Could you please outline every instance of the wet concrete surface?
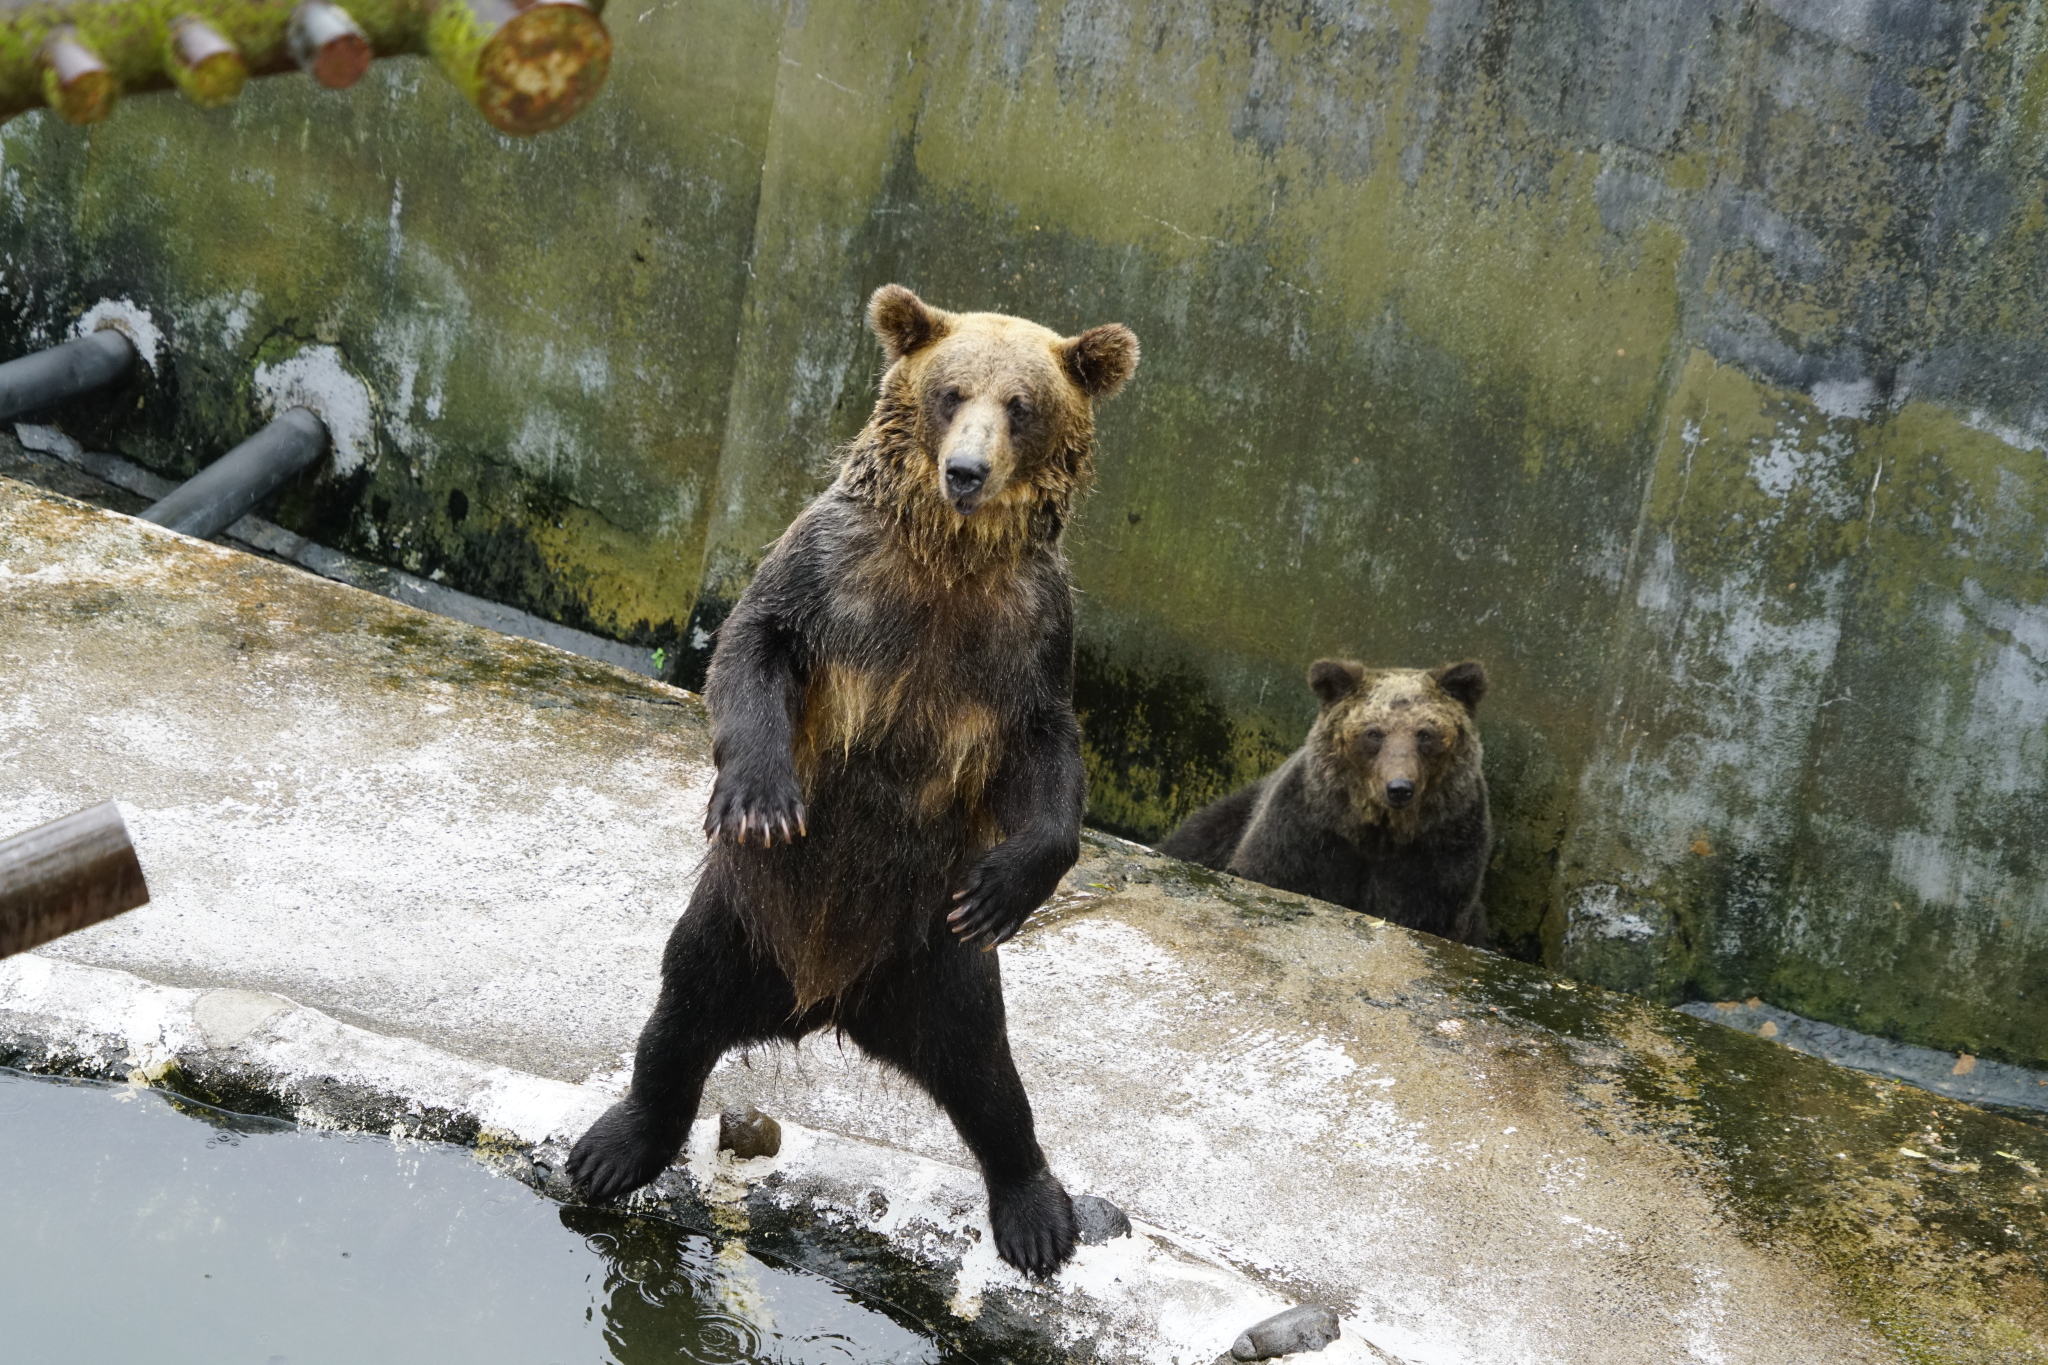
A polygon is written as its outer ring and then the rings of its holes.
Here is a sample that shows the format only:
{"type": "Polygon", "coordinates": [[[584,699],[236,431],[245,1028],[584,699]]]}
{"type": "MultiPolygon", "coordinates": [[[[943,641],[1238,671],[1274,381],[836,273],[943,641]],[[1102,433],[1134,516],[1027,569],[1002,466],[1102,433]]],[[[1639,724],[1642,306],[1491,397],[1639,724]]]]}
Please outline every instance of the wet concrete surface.
{"type": "Polygon", "coordinates": [[[1937,1095],[1996,1110],[2038,1126],[2048,1126],[2048,1072],[1977,1057],[1969,1053],[1947,1053],[1856,1032],[1779,1009],[1754,997],[1747,1000],[1693,1002],[1679,1006],[1682,1013],[1771,1040],[1781,1045],[1852,1069],[1905,1081],[1937,1095]]]}
{"type": "MultiPolygon", "coordinates": [[[[151,496],[112,484],[51,454],[24,445],[13,432],[0,427],[0,476],[22,482],[84,502],[137,516],[155,500],[151,496]]],[[[152,476],[166,491],[175,486],[172,481],[152,476]]]]}
{"type": "MultiPolygon", "coordinates": [[[[769,1208],[813,1204],[943,1271],[962,1319],[1036,1312],[1070,1359],[1211,1361],[1259,1317],[1310,1300],[1338,1308],[1346,1335],[1322,1358],[1411,1361],[2016,1361],[2048,1358],[2041,1185],[2048,1135],[2009,1120],[1509,961],[1193,869],[1107,836],[1090,836],[1083,864],[1003,960],[1013,1042],[1056,1173],[1130,1213],[1139,1235],[1092,1249],[1043,1290],[1006,1279],[973,1235],[980,1194],[949,1126],[919,1095],[827,1040],[728,1062],[714,1078],[680,1190],[728,1191],[765,1237],[769,1208]],[[783,1154],[738,1164],[715,1153],[716,1111],[752,1103],[784,1123],[783,1154]]],[[[0,483],[0,825],[19,829],[111,795],[122,802],[156,896],[151,906],[0,967],[0,1036],[18,1065],[151,1065],[165,1077],[252,1048],[288,1108],[320,1107],[324,1074],[515,1134],[545,1161],[619,1089],[663,941],[700,858],[707,750],[702,712],[691,696],[10,483],[0,483]]]]}
{"type": "MultiPolygon", "coordinates": [[[[652,652],[567,627],[553,621],[446,587],[438,581],[348,556],[289,531],[252,513],[223,528],[216,540],[454,620],[538,642],[648,676],[658,672],[652,652]]],[[[179,485],[118,455],[88,451],[56,428],[17,423],[12,437],[0,431],[0,474],[103,507],[136,515],[174,491],[179,485]]]]}

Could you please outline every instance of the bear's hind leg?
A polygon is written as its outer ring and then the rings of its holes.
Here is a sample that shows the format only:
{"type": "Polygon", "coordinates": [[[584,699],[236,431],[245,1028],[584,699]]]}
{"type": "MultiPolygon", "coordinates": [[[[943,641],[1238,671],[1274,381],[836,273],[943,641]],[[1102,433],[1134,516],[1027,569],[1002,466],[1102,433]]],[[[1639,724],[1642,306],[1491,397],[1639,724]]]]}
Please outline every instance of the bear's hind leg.
{"type": "Polygon", "coordinates": [[[887,966],[845,1023],[846,1032],[869,1055],[904,1072],[926,1090],[946,1113],[981,1167],[990,1201],[990,1219],[999,1256],[1018,1269],[1037,1276],[1050,1275],[1071,1257],[1078,1235],[1071,1199],[1048,1167],[1035,1136],[1032,1111],[1009,1050],[996,955],[944,941],[933,945],[910,963],[887,966]]]}
{"type": "Polygon", "coordinates": [[[673,931],[664,954],[661,993],[638,1042],[632,1080],[626,1097],[603,1114],[576,1143],[565,1167],[573,1187],[594,1203],[620,1196],[649,1183],[676,1158],[693,1122],[706,1078],[721,1057],[733,1047],[774,1038],[794,1038],[794,996],[778,968],[757,958],[728,895],[721,892],[715,866],[706,869],[690,906],[673,931]]]}

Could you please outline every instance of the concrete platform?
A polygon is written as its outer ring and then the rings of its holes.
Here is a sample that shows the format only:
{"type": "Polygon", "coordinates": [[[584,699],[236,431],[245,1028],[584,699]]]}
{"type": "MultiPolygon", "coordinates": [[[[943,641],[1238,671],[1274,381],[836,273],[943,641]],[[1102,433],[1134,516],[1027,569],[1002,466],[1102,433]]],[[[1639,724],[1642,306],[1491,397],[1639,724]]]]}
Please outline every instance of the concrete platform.
{"type": "MultiPolygon", "coordinates": [[[[1110,1197],[1138,1220],[1138,1236],[1088,1250],[1050,1286],[1032,1286],[996,1263],[982,1234],[979,1188],[946,1122],[916,1093],[828,1041],[727,1062],[705,1109],[752,1101],[785,1121],[793,1136],[779,1158],[734,1164],[700,1123],[690,1157],[648,1200],[848,1274],[919,1276],[963,1340],[1019,1358],[1211,1363],[1255,1317],[1309,1299],[1340,1309],[1346,1335],[1316,1361],[1741,1362],[2048,1359],[2048,1231],[2040,1202],[2048,1133],[1528,967],[1190,868],[1095,835],[1058,899],[1003,956],[1013,1041],[1053,1164],[1072,1190],[1110,1197]],[[846,1252],[854,1244],[884,1248],[898,1271],[846,1252]]],[[[11,832],[110,796],[123,803],[155,896],[150,907],[0,966],[0,1061],[47,1069],[125,1072],[326,1122],[478,1139],[544,1187],[563,1147],[620,1087],[663,943],[699,861],[709,753],[697,699],[624,672],[438,618],[265,561],[0,479],[0,831],[11,832]]]]}

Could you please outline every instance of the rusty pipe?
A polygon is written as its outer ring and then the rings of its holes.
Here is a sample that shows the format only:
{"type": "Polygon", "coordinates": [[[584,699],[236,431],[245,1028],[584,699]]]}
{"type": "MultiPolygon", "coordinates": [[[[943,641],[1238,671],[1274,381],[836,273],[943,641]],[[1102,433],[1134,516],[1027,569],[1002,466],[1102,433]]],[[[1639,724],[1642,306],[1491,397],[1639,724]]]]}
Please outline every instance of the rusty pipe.
{"type": "Polygon", "coordinates": [[[247,62],[235,43],[198,15],[184,14],[173,20],[166,34],[163,66],[180,92],[201,109],[221,108],[237,97],[248,76],[247,62]]]}
{"type": "Polygon", "coordinates": [[[109,801],[0,842],[0,959],[27,950],[147,903],[150,896],[133,846],[115,803],[109,801]]]}
{"type": "Polygon", "coordinates": [[[117,329],[103,328],[86,336],[0,364],[0,421],[8,421],[23,413],[60,403],[115,383],[128,375],[138,357],[133,343],[117,329]]]}
{"type": "Polygon", "coordinates": [[[339,89],[356,82],[372,60],[408,54],[428,55],[491,125],[508,134],[531,136],[561,125],[586,107],[607,80],[613,44],[601,17],[605,0],[354,0],[354,11],[332,0],[85,0],[0,0],[0,122],[30,108],[49,107],[71,122],[90,123],[113,115],[122,96],[175,87],[202,108],[216,108],[235,99],[246,79],[304,70],[322,85],[339,89]]]}
{"type": "Polygon", "coordinates": [[[366,72],[374,56],[369,38],[346,10],[326,0],[303,0],[293,12],[288,32],[289,45],[295,63],[322,85],[333,90],[352,87],[366,72]]]}
{"type": "Polygon", "coordinates": [[[611,38],[593,6],[584,0],[440,0],[426,27],[427,48],[438,66],[491,125],[507,133],[531,136],[561,125],[583,109],[605,84],[612,53],[611,38]]]}

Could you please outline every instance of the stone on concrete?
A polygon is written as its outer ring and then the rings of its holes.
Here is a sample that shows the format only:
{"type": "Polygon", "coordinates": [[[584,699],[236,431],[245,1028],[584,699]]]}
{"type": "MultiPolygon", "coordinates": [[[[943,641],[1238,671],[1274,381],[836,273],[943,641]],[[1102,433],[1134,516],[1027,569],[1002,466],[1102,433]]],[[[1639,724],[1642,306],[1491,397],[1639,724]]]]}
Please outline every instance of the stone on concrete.
{"type": "Polygon", "coordinates": [[[202,993],[193,1004],[194,1019],[208,1047],[218,1050],[229,1049],[246,1040],[272,1019],[293,1008],[292,1002],[280,996],[265,992],[230,989],[215,989],[202,993]]]}
{"type": "Polygon", "coordinates": [[[1113,1203],[1099,1196],[1082,1194],[1074,1196],[1072,1201],[1080,1240],[1085,1245],[1102,1245],[1115,1238],[1132,1235],[1132,1225],[1127,1215],[1113,1203]]]}
{"type": "Polygon", "coordinates": [[[780,1125],[774,1118],[750,1106],[743,1110],[724,1110],[719,1117],[719,1150],[732,1152],[735,1158],[741,1160],[776,1156],[780,1150],[782,1138],[780,1125]]]}
{"type": "Polygon", "coordinates": [[[1257,1361],[1297,1353],[1320,1351],[1341,1336],[1338,1315],[1330,1309],[1317,1305],[1301,1305],[1260,1321],[1241,1334],[1232,1345],[1229,1354],[1231,1359],[1242,1362],[1257,1361]]]}

